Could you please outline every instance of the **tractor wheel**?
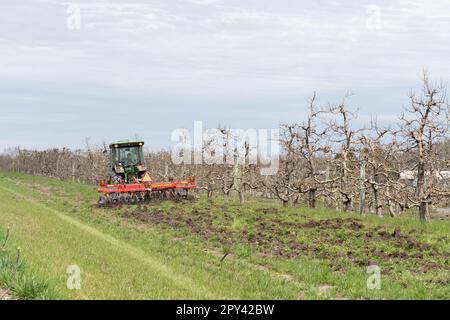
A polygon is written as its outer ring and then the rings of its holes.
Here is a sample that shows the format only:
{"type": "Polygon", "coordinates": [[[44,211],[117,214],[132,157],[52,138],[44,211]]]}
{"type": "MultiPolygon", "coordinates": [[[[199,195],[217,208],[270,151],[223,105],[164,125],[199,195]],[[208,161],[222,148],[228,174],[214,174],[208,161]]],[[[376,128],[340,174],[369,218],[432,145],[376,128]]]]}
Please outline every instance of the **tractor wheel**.
{"type": "Polygon", "coordinates": [[[115,206],[120,204],[120,195],[115,193],[114,192],[111,196],[111,204],[115,206]]]}
{"type": "Polygon", "coordinates": [[[146,199],[146,193],[144,192],[140,192],[138,195],[139,203],[145,203],[146,199]]]}
{"type": "Polygon", "coordinates": [[[137,195],[136,194],[132,194],[130,198],[130,199],[129,203],[133,205],[136,204],[140,203],[139,202],[139,199],[137,195]]]}
{"type": "Polygon", "coordinates": [[[130,199],[130,195],[127,193],[125,193],[121,195],[120,203],[121,202],[123,204],[129,204],[130,199]]]}
{"type": "Polygon", "coordinates": [[[148,192],[144,193],[144,202],[147,203],[148,203],[152,201],[152,194],[151,192],[148,192]]]}
{"type": "Polygon", "coordinates": [[[106,207],[110,205],[111,203],[111,199],[108,195],[105,195],[101,196],[98,202],[98,205],[102,207],[106,207]]]}

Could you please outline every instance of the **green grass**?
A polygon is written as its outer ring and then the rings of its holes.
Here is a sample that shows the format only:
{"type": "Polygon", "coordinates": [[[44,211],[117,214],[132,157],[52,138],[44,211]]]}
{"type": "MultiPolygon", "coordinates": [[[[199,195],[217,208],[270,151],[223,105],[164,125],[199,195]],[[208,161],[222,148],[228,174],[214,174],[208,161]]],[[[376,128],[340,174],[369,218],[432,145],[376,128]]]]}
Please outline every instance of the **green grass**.
{"type": "Polygon", "coordinates": [[[20,299],[24,300],[37,299],[56,299],[57,296],[49,282],[36,275],[36,273],[25,264],[21,256],[21,252],[20,248],[13,249],[7,242],[8,238],[7,234],[4,230],[0,229],[0,237],[1,241],[0,246],[0,289],[7,290],[11,294],[13,299],[20,299]]]}
{"type": "Polygon", "coordinates": [[[233,199],[216,198],[212,204],[202,197],[199,201],[182,203],[163,202],[145,206],[116,209],[100,209],[95,207],[98,196],[93,186],[13,173],[0,173],[0,226],[12,228],[14,244],[22,247],[24,259],[39,276],[49,280],[59,298],[82,299],[311,299],[319,298],[330,299],[446,299],[450,298],[449,279],[449,221],[440,221],[424,224],[409,217],[383,218],[340,213],[325,209],[284,208],[272,201],[265,200],[251,201],[242,206],[233,199]],[[377,264],[381,267],[382,290],[369,290],[366,285],[368,264],[377,264]],[[66,269],[70,265],[78,265],[81,270],[81,290],[69,290],[66,285],[67,279],[66,269]],[[330,221],[315,226],[311,221],[330,221]],[[399,236],[393,235],[399,227],[399,236]]]}

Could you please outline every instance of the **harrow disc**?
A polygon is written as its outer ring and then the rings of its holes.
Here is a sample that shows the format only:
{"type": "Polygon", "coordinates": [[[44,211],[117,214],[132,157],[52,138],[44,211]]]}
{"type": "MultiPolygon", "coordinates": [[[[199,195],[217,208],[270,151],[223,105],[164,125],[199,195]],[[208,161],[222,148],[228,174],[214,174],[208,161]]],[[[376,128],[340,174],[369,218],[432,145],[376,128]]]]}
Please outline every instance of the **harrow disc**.
{"type": "Polygon", "coordinates": [[[106,207],[110,205],[111,203],[111,201],[109,195],[102,195],[99,200],[98,203],[99,206],[106,207]]]}
{"type": "Polygon", "coordinates": [[[180,192],[174,189],[167,190],[161,190],[145,192],[135,192],[115,193],[103,194],[100,198],[98,202],[98,207],[114,207],[122,205],[137,205],[146,203],[150,202],[163,201],[173,201],[178,202],[184,200],[196,200],[195,196],[186,194],[188,192],[180,192]]]}

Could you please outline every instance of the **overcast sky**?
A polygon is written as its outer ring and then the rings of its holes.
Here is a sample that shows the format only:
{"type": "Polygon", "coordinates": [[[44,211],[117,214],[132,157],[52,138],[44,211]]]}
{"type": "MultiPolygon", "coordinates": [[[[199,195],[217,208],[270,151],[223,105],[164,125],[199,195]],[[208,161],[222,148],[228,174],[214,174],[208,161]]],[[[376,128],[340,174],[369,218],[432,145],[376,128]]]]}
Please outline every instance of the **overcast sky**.
{"type": "Polygon", "coordinates": [[[94,144],[139,135],[153,149],[169,147],[171,130],[182,127],[192,129],[194,120],[201,120],[209,127],[224,125],[236,128],[276,128],[281,121],[303,120],[307,108],[306,99],[316,90],[322,104],[334,103],[348,91],[352,91],[351,105],[360,110],[360,123],[376,116],[380,122],[393,122],[408,101],[407,96],[410,89],[418,86],[422,69],[428,69],[433,78],[447,82],[450,74],[450,0],[391,0],[387,1],[345,0],[185,0],[113,1],[2,0],[0,6],[0,150],[18,145],[30,148],[44,148],[54,146],[84,147],[86,137],[94,144]]]}

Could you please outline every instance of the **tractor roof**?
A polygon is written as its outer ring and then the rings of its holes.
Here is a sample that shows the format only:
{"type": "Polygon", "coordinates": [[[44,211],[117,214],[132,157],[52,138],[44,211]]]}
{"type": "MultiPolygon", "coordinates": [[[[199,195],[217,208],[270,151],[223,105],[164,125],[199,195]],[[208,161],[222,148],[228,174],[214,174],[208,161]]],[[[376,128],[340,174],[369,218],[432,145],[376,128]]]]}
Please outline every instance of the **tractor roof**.
{"type": "Polygon", "coordinates": [[[142,141],[134,141],[122,140],[112,143],[111,142],[110,148],[121,148],[134,147],[139,146],[137,147],[142,147],[145,143],[142,141]]]}

